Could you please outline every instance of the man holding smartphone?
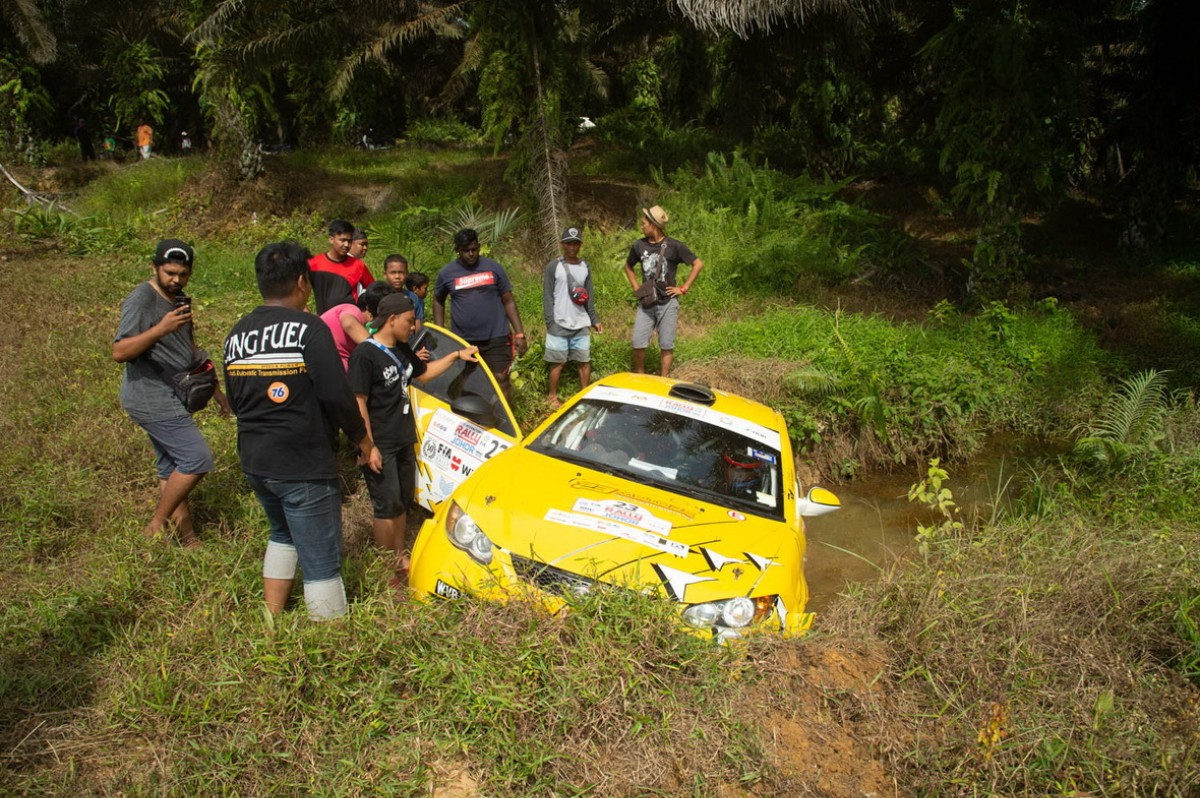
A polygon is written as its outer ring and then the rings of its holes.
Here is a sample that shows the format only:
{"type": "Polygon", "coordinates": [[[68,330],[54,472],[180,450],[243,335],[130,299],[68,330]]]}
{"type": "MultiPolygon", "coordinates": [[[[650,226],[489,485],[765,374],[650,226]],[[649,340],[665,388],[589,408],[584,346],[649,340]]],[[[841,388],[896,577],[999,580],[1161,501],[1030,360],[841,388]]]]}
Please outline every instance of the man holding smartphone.
{"type": "MultiPolygon", "coordinates": [[[[173,522],[180,542],[187,547],[199,546],[186,498],[213,465],[211,450],[169,382],[174,375],[191,368],[197,352],[193,334],[191,299],[183,292],[192,274],[194,250],[179,239],[160,240],[153,258],[151,279],[138,285],[123,301],[120,320],[113,344],[113,359],[126,365],[120,395],[123,407],[133,420],[147,432],[157,456],[160,499],[143,533],[154,539],[162,535],[169,520],[173,522]]],[[[229,413],[229,404],[219,387],[213,397],[224,415],[229,413]]]]}

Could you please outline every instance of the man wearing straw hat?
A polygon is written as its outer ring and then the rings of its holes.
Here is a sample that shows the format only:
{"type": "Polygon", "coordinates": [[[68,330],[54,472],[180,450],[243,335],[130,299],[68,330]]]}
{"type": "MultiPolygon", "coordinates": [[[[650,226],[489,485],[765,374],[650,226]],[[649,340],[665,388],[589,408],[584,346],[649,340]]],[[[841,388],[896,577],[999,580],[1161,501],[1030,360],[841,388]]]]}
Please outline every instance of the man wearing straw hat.
{"type": "Polygon", "coordinates": [[[681,297],[686,295],[702,270],[703,262],[683,243],[666,235],[664,230],[670,218],[660,205],[642,210],[642,237],[633,243],[626,262],[625,271],[631,287],[640,298],[632,335],[632,370],[637,373],[645,373],[645,352],[652,334],[657,330],[661,359],[660,374],[668,377],[673,361],[673,351],[681,297]],[[682,285],[677,284],[677,271],[680,264],[690,264],[690,269],[682,285]],[[648,283],[653,286],[653,292],[644,285],[648,283]]]}

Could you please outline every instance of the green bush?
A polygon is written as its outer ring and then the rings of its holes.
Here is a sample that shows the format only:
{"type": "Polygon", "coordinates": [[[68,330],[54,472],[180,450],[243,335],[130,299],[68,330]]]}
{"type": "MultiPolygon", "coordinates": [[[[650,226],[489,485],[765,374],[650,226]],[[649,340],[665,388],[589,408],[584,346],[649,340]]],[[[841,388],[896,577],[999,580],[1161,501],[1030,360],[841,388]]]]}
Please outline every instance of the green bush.
{"type": "Polygon", "coordinates": [[[474,145],[483,144],[483,136],[481,131],[457,119],[423,118],[409,123],[405,132],[405,139],[411,143],[430,145],[456,145],[461,144],[474,145]]]}

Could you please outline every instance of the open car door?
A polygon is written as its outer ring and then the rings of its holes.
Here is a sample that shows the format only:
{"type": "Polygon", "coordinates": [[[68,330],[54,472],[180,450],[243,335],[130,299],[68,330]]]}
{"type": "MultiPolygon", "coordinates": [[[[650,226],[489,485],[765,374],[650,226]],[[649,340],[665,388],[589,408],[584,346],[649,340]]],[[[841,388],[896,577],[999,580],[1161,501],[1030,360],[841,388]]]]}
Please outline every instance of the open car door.
{"type": "MultiPolygon", "coordinates": [[[[445,373],[424,384],[413,382],[410,388],[410,398],[415,414],[417,432],[416,453],[416,500],[430,512],[482,463],[520,440],[521,434],[513,414],[495,378],[485,363],[456,360],[445,373]]],[[[469,345],[458,336],[436,325],[425,323],[410,344],[415,352],[428,347],[434,359],[469,345]]]]}

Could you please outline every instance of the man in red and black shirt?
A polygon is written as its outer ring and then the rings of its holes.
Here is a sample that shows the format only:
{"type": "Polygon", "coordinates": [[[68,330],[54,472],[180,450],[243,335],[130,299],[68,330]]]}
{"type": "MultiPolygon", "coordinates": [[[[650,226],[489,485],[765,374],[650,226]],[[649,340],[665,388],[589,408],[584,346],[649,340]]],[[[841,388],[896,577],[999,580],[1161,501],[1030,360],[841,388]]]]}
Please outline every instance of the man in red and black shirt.
{"type": "Polygon", "coordinates": [[[329,250],[310,259],[309,266],[313,274],[313,287],[318,315],[338,304],[354,303],[367,286],[375,280],[363,261],[349,254],[355,227],[347,221],[336,219],[329,224],[329,250]],[[326,276],[335,275],[345,280],[345,285],[326,276]]]}

